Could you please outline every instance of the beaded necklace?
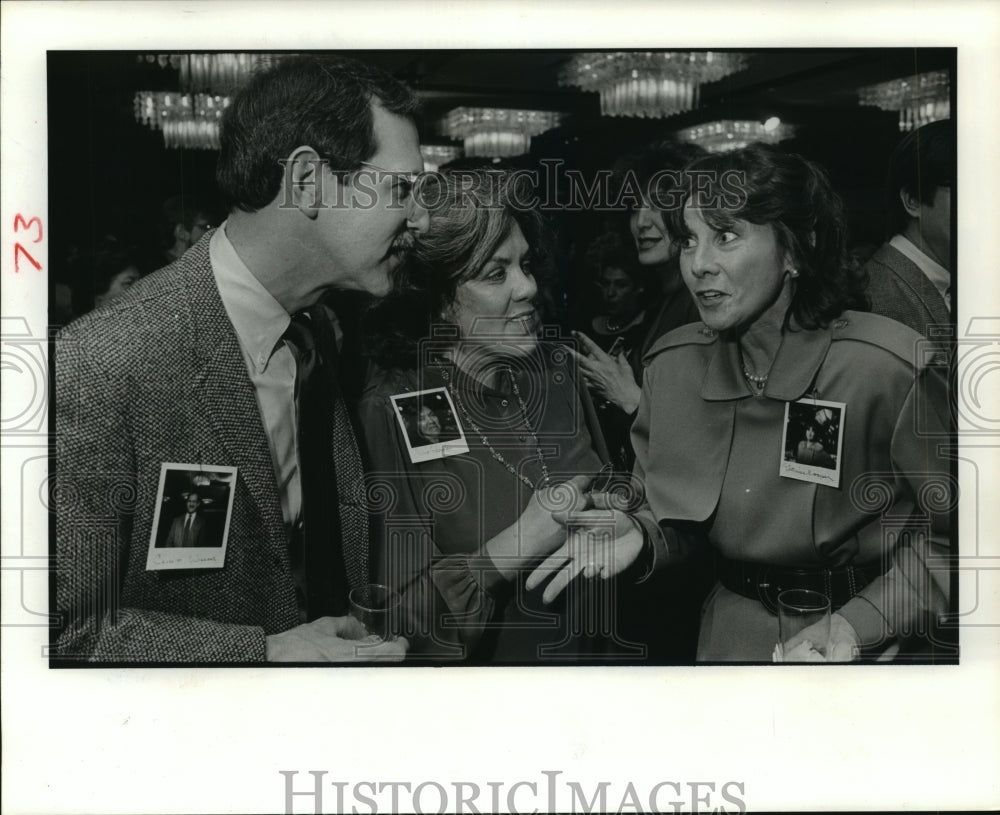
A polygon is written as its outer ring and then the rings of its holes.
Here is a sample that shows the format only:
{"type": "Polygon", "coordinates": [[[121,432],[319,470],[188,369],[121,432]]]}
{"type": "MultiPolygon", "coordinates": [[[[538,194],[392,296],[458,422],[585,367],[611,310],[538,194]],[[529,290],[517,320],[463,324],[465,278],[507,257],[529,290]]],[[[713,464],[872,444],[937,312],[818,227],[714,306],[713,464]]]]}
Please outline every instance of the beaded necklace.
{"type": "Polygon", "coordinates": [[[751,373],[748,368],[744,364],[743,371],[744,376],[748,382],[753,385],[759,390],[762,390],[767,381],[769,374],[758,375],[751,373]]]}
{"type": "Polygon", "coordinates": [[[524,425],[528,432],[535,447],[536,455],[542,471],[542,479],[536,484],[521,473],[503,457],[501,453],[494,448],[485,434],[473,419],[466,408],[457,388],[451,387],[452,383],[451,376],[447,369],[442,365],[439,369],[465,421],[480,438],[483,444],[495,460],[501,464],[513,475],[520,480],[532,490],[540,489],[546,486],[550,479],[549,472],[539,445],[536,433],[529,419],[526,405],[522,397],[512,370],[509,366],[504,369],[512,388],[513,393],[518,402],[524,425]]]}

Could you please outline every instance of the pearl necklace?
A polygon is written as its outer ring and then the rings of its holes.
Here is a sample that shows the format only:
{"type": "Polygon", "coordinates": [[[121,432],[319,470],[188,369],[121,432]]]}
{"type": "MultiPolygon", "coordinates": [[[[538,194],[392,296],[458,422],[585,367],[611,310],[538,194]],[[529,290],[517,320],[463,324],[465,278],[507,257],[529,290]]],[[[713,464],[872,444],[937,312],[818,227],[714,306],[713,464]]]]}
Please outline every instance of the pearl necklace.
{"type": "Polygon", "coordinates": [[[520,480],[532,490],[541,489],[548,485],[550,478],[549,472],[539,445],[536,433],[529,419],[526,405],[520,393],[516,380],[509,366],[505,370],[520,408],[522,419],[535,447],[536,455],[542,471],[542,479],[536,484],[521,473],[503,457],[501,453],[494,448],[487,437],[473,419],[466,408],[462,399],[456,388],[451,387],[451,375],[444,366],[440,364],[439,369],[465,421],[479,437],[494,459],[501,464],[513,475],[520,480]]]}
{"type": "Polygon", "coordinates": [[[750,372],[748,368],[744,364],[743,369],[743,373],[748,383],[756,387],[758,391],[763,389],[768,379],[769,374],[757,375],[750,372]]]}

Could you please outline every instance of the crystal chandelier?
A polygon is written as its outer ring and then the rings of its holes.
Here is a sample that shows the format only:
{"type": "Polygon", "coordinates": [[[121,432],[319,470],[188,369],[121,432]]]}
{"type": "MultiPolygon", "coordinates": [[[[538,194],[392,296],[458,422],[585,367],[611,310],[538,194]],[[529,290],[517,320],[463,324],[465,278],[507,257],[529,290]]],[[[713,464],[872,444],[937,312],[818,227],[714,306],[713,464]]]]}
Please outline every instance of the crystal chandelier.
{"type": "Polygon", "coordinates": [[[596,91],[600,93],[601,114],[605,116],[634,116],[648,118],[664,118],[698,107],[700,85],[718,80],[745,67],[746,58],[742,53],[708,52],[603,52],[583,53],[573,56],[560,72],[560,84],[578,87],[585,91],[596,91]]]}
{"type": "Polygon", "coordinates": [[[950,118],[950,78],[948,70],[940,70],[897,79],[861,88],[857,94],[862,105],[875,106],[883,110],[899,112],[899,130],[907,132],[931,122],[950,118]]]}
{"type": "Polygon", "coordinates": [[[771,117],[763,122],[752,120],[722,120],[704,123],[678,131],[679,140],[696,144],[713,153],[726,152],[741,149],[754,142],[774,144],[793,137],[795,132],[794,126],[783,123],[776,117],[771,117]]]}
{"type": "Polygon", "coordinates": [[[460,107],[448,112],[441,124],[442,133],[450,138],[463,140],[465,155],[472,157],[496,157],[520,155],[529,152],[532,137],[557,127],[561,120],[560,114],[549,111],[460,107]]]}
{"type": "Polygon", "coordinates": [[[437,172],[440,166],[456,159],[462,155],[462,148],[457,146],[449,145],[429,144],[431,145],[420,144],[420,150],[426,172],[437,172]]]}
{"type": "Polygon", "coordinates": [[[162,131],[166,148],[175,149],[219,149],[219,135],[222,113],[231,101],[231,94],[246,82],[256,69],[269,67],[285,55],[274,54],[213,53],[209,54],[167,54],[139,56],[137,60],[159,64],[163,69],[170,68],[179,72],[179,91],[164,92],[138,91],[134,98],[134,108],[137,121],[153,129],[162,131]]]}
{"type": "Polygon", "coordinates": [[[137,121],[163,133],[164,143],[168,149],[219,149],[219,134],[222,112],[230,103],[231,97],[200,93],[192,94],[140,91],[135,95],[135,113],[137,121]]]}

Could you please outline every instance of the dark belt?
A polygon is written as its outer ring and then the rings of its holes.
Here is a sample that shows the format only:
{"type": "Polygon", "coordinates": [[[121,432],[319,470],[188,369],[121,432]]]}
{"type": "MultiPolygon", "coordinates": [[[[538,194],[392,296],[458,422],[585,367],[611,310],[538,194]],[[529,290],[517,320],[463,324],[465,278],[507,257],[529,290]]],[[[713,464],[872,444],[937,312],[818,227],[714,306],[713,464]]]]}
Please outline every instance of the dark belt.
{"type": "Polygon", "coordinates": [[[734,560],[717,556],[717,575],[723,586],[733,592],[760,602],[773,614],[777,614],[777,597],[783,591],[794,589],[805,589],[825,594],[831,600],[831,610],[836,610],[843,606],[866,586],[886,571],[887,566],[880,562],[829,569],[798,569],[734,560]]]}

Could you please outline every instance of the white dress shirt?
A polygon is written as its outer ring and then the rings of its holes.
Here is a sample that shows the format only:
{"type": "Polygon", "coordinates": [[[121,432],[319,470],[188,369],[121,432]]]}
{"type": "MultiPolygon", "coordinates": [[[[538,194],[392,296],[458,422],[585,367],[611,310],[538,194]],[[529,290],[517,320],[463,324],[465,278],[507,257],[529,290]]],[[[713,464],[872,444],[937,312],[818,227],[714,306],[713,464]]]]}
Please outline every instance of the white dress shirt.
{"type": "Polygon", "coordinates": [[[211,266],[224,307],[235,329],[250,379],[253,385],[269,446],[285,524],[290,529],[299,522],[301,510],[301,489],[297,448],[297,435],[294,393],[297,363],[282,336],[290,324],[290,316],[249,270],[240,258],[226,235],[224,222],[213,234],[209,245],[211,266]]]}
{"type": "Polygon", "coordinates": [[[888,243],[903,254],[917,266],[940,293],[950,313],[951,305],[950,287],[952,282],[950,272],[923,252],[912,241],[900,234],[895,234],[888,243]]]}

